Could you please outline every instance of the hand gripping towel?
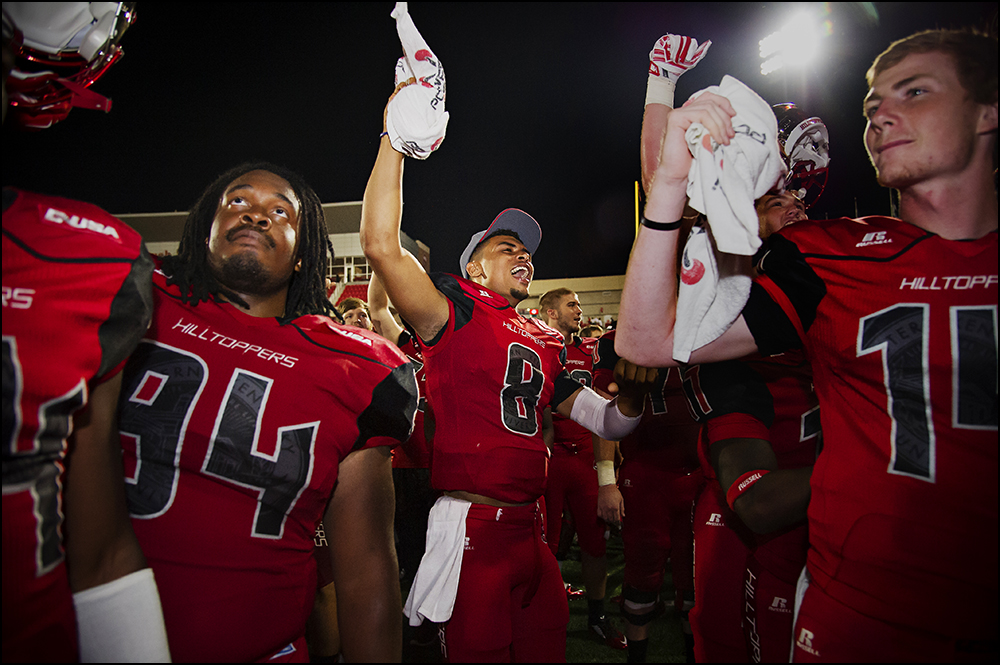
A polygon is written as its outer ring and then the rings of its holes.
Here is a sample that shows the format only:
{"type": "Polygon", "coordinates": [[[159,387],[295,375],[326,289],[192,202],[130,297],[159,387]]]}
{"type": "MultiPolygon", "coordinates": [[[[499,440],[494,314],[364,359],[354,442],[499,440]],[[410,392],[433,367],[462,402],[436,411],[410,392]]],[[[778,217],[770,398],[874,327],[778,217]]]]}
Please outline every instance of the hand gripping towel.
{"type": "Polygon", "coordinates": [[[397,30],[405,55],[397,62],[395,73],[395,85],[414,77],[416,82],[401,89],[389,102],[386,120],[386,128],[393,148],[402,154],[424,160],[440,146],[445,136],[449,115],[445,110],[446,85],[443,66],[421,36],[407,10],[407,2],[397,2],[391,16],[396,20],[397,30]]]}
{"type": "Polygon", "coordinates": [[[754,201],[773,188],[785,171],[777,140],[777,123],[770,106],[751,89],[736,79],[726,75],[719,86],[712,86],[692,95],[692,100],[707,91],[727,98],[736,111],[732,124],[736,134],[728,146],[716,144],[702,124],[694,123],[687,129],[686,138],[694,159],[689,172],[687,192],[692,207],[706,215],[719,252],[752,256],[760,245],[758,220],[754,205],[754,201]]]}

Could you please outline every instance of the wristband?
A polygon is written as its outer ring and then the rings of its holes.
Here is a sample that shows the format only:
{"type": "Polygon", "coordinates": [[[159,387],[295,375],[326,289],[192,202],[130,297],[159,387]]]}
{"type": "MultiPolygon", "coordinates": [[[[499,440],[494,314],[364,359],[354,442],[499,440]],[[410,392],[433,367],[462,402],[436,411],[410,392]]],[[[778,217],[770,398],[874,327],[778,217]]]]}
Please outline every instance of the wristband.
{"type": "Polygon", "coordinates": [[[649,74],[647,81],[647,88],[645,101],[645,105],[654,104],[662,104],[672,109],[674,105],[675,87],[675,82],[667,76],[661,76],[657,74],[649,74]]]}
{"type": "Polygon", "coordinates": [[[614,462],[611,460],[598,460],[595,466],[597,473],[599,487],[616,484],[616,481],[614,467],[614,462]]]}
{"type": "Polygon", "coordinates": [[[80,655],[81,662],[170,662],[170,655],[159,596],[152,570],[145,568],[104,584],[73,594],[78,626],[80,655]]]}
{"type": "Polygon", "coordinates": [[[743,474],[733,482],[726,494],[726,500],[731,509],[735,510],[734,505],[735,501],[746,492],[765,475],[771,471],[764,469],[758,469],[743,474]]]}
{"type": "Polygon", "coordinates": [[[653,230],[662,231],[671,231],[679,229],[682,224],[683,218],[674,222],[666,223],[656,222],[649,220],[642,214],[640,217],[640,224],[653,230]]]}
{"type": "Polygon", "coordinates": [[[383,131],[379,136],[380,140],[383,137],[388,136],[388,132],[387,131],[383,131]]]}

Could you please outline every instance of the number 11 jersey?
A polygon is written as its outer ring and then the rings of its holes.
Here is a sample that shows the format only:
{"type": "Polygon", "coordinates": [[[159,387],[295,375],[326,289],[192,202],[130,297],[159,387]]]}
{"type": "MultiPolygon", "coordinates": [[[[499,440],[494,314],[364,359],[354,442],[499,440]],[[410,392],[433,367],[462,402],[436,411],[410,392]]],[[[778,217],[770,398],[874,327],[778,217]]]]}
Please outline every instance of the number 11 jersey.
{"type": "Polygon", "coordinates": [[[996,629],[997,557],[997,231],[973,241],[949,241],[894,218],[873,217],[793,224],[774,237],[744,315],[762,353],[772,353],[801,337],[810,359],[820,404],[824,446],[813,471],[809,521],[811,547],[807,561],[815,584],[843,604],[875,619],[948,635],[968,635],[996,629]],[[930,611],[928,604],[947,603],[947,612],[930,611]]]}

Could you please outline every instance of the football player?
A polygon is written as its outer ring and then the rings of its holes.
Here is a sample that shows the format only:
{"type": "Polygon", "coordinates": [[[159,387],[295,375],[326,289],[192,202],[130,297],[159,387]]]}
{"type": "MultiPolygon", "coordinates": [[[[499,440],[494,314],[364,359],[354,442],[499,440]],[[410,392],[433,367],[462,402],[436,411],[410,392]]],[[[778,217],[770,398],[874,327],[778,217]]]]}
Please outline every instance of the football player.
{"type": "Polygon", "coordinates": [[[637,424],[648,374],[643,368],[621,365],[626,378],[619,398],[610,402],[572,379],[563,364],[563,335],[539,321],[520,316],[514,307],[527,297],[534,269],[532,257],[542,238],[539,224],[522,210],[506,209],[484,230],[474,234],[458,262],[462,276],[425,273],[400,246],[403,155],[395,150],[388,135],[384,133],[363,200],[361,246],[400,314],[418,335],[424,355],[428,404],[436,417],[431,485],[445,493],[431,511],[427,550],[406,604],[411,623],[451,620],[442,632],[447,657],[454,661],[509,660],[543,662],[564,660],[568,604],[556,560],[542,538],[541,497],[545,488],[548,452],[542,438],[542,411],[546,406],[605,436],[620,438],[637,424]]]}
{"type": "Polygon", "coordinates": [[[343,656],[346,660],[398,661],[401,656],[400,592],[392,532],[393,502],[389,449],[410,436],[417,397],[412,367],[404,355],[373,332],[334,323],[324,285],[330,247],[320,200],[300,176],[282,167],[257,162],[233,168],[207,187],[187,218],[177,256],[165,257],[154,274],[155,314],[149,331],[125,367],[120,413],[129,509],[137,536],[162,585],[163,610],[175,658],[196,661],[306,660],[305,628],[317,586],[314,532],[322,519],[329,548],[343,656]]]}
{"type": "MultiPolygon", "coordinates": [[[[122,364],[146,330],[152,310],[151,280],[152,262],[136,232],[95,205],[6,187],[3,191],[3,661],[170,661],[157,586],[127,518],[115,413],[122,377],[122,364]]],[[[41,129],[65,118],[73,106],[88,106],[87,100],[101,100],[106,111],[111,103],[88,88],[123,54],[118,42],[135,17],[133,3],[3,3],[3,116],[22,127],[41,129]]]]}
{"type": "MultiPolygon", "coordinates": [[[[588,605],[588,626],[590,631],[613,649],[627,649],[625,638],[605,616],[604,603],[607,578],[606,537],[609,528],[597,513],[598,486],[592,433],[571,420],[547,410],[545,416],[547,425],[551,421],[552,440],[548,484],[545,492],[547,539],[554,556],[560,542],[560,533],[564,506],[571,513],[580,545],[582,573],[588,605]]],[[[597,338],[581,338],[579,334],[582,311],[577,294],[566,288],[557,288],[544,293],[539,300],[539,309],[546,323],[561,333],[566,341],[567,358],[565,362],[572,378],[589,387],[593,385],[593,350],[597,343],[597,338]]]]}
{"type": "MultiPolygon", "coordinates": [[[[964,31],[933,30],[893,43],[874,63],[868,74],[866,145],[880,184],[900,191],[900,219],[874,217],[796,223],[774,235],[746,307],[725,335],[693,353],[692,362],[706,362],[803,346],[811,361],[822,414],[825,447],[812,472],[808,517],[810,545],[807,569],[799,582],[794,633],[795,660],[952,660],[958,658],[995,658],[997,634],[997,537],[985,524],[996,524],[997,203],[993,180],[997,136],[996,39],[964,31]],[[921,599],[948,598],[947,612],[927,612],[921,599]]],[[[637,362],[672,363],[675,298],[674,260],[677,232],[643,227],[632,254],[623,295],[618,351],[637,362]]],[[[692,122],[701,122],[721,145],[734,137],[729,100],[708,93],[671,112],[644,216],[667,225],[682,216],[690,159],[683,135],[692,122]]],[[[760,474],[754,485],[766,486],[772,474],[760,474]]]]}
{"type": "MultiPolygon", "coordinates": [[[[791,638],[794,588],[805,561],[808,542],[805,519],[809,496],[809,480],[820,434],[817,400],[812,387],[812,369],[800,349],[769,357],[755,356],[743,360],[685,367],[684,380],[691,410],[702,424],[699,455],[707,482],[700,495],[694,512],[696,588],[695,606],[690,614],[696,660],[709,662],[724,661],[774,662],[786,659],[791,638]],[[762,470],[772,474],[768,481],[756,486],[755,479],[762,470]]],[[[806,219],[803,202],[790,191],[772,190],[756,202],[761,236],[765,241],[757,256],[766,253],[767,238],[785,226],[806,219]]]]}
{"type": "MultiPolygon", "coordinates": [[[[613,468],[614,443],[599,440],[598,467],[599,482],[598,514],[611,523],[621,523],[625,560],[622,605],[630,662],[645,662],[652,622],[667,609],[660,595],[668,559],[675,591],[674,605],[681,617],[681,628],[688,656],[693,647],[688,615],[694,603],[692,507],[704,480],[699,464],[696,447],[699,429],[686,404],[680,372],[676,367],[658,370],[655,386],[647,397],[640,425],[619,443],[623,461],[616,481],[613,468]]],[[[594,353],[594,385],[598,391],[607,391],[613,379],[613,369],[619,359],[614,350],[615,330],[610,330],[600,339],[594,353]]]]}

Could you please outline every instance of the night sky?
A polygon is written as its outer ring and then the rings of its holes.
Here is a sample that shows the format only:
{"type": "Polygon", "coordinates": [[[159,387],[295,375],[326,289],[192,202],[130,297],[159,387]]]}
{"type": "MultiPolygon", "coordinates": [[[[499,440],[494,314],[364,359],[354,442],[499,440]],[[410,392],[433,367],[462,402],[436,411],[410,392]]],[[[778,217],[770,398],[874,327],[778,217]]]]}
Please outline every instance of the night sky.
{"type": "MultiPolygon", "coordinates": [[[[535,257],[536,279],[623,274],[633,235],[633,182],[639,178],[639,140],[649,50],[662,33],[671,32],[714,41],[706,59],[679,80],[677,103],[730,73],[772,103],[792,101],[826,121],[830,131],[832,160],[828,189],[810,215],[819,218],[852,214],[888,214],[890,195],[876,184],[862,144],[864,75],[873,58],[893,40],[933,27],[991,26],[995,21],[996,3],[875,3],[877,23],[856,3],[828,3],[831,32],[816,63],[800,73],[759,75],[758,40],[778,29],[798,6],[822,7],[822,3],[409,3],[410,15],[446,68],[450,122],[443,146],[425,162],[406,160],[403,230],[431,246],[432,270],[457,271],[457,257],[472,233],[483,229],[505,207],[519,207],[534,215],[543,228],[543,242],[535,257]]],[[[392,90],[394,63],[401,52],[389,3],[325,3],[138,3],[138,19],[122,40],[126,55],[93,88],[115,100],[111,114],[75,109],[67,120],[38,134],[3,129],[3,184],[86,200],[117,214],[186,210],[215,175],[240,162],[262,158],[302,172],[324,202],[360,200],[375,157],[385,101],[392,90]]]]}

